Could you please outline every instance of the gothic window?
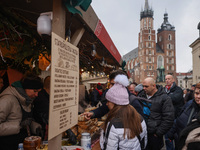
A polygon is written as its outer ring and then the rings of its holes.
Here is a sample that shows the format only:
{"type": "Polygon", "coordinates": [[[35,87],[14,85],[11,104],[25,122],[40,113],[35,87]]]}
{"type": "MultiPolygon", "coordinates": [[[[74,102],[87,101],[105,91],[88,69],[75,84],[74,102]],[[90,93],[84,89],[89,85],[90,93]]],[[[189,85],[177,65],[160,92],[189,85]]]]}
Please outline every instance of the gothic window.
{"type": "Polygon", "coordinates": [[[146,62],[148,62],[148,57],[146,57],[146,62]]]}
{"type": "Polygon", "coordinates": [[[172,66],[172,70],[174,71],[174,66],[172,66]]]}
{"type": "Polygon", "coordinates": [[[169,68],[170,72],[172,69],[170,65],[169,68]]]}
{"type": "Polygon", "coordinates": [[[146,49],[146,55],[148,55],[148,49],[146,49]]]}
{"type": "Polygon", "coordinates": [[[154,55],[154,50],[152,50],[152,55],[154,55]]]}
{"type": "Polygon", "coordinates": [[[154,48],[154,43],[152,41],[152,48],[154,48]]]}
{"type": "Polygon", "coordinates": [[[159,42],[163,41],[162,40],[162,36],[159,36],[159,42]]]}
{"type": "Polygon", "coordinates": [[[171,44],[167,44],[167,48],[170,49],[171,49],[171,44]]]}
{"type": "Polygon", "coordinates": [[[151,27],[151,20],[149,18],[149,27],[151,27]]]}
{"type": "Polygon", "coordinates": [[[163,57],[162,56],[158,56],[158,68],[162,68],[160,67],[163,66],[163,57]]]}
{"type": "Polygon", "coordinates": [[[148,64],[146,67],[147,71],[148,69],[148,64]]]}
{"type": "Polygon", "coordinates": [[[168,36],[168,40],[172,40],[172,35],[170,33],[168,36]]]}
{"type": "Polygon", "coordinates": [[[169,50],[169,56],[171,56],[171,52],[169,50]]]}
{"type": "Polygon", "coordinates": [[[151,64],[149,67],[150,70],[152,70],[151,64]]]}
{"type": "Polygon", "coordinates": [[[151,62],[151,57],[149,57],[149,62],[151,62]]]}
{"type": "Polygon", "coordinates": [[[144,27],[146,27],[146,17],[144,20],[144,27]]]}
{"type": "Polygon", "coordinates": [[[149,34],[148,39],[151,40],[151,36],[149,34]]]}
{"type": "Polygon", "coordinates": [[[151,54],[151,50],[149,50],[149,54],[151,54]]]}
{"type": "Polygon", "coordinates": [[[170,65],[172,63],[172,59],[170,57],[169,61],[170,65]]]}
{"type": "Polygon", "coordinates": [[[148,47],[151,48],[151,43],[149,41],[148,47]]]}
{"type": "Polygon", "coordinates": [[[133,61],[131,61],[131,69],[135,68],[134,67],[133,61]]]}
{"type": "Polygon", "coordinates": [[[151,29],[149,29],[149,33],[151,33],[151,29]]]}

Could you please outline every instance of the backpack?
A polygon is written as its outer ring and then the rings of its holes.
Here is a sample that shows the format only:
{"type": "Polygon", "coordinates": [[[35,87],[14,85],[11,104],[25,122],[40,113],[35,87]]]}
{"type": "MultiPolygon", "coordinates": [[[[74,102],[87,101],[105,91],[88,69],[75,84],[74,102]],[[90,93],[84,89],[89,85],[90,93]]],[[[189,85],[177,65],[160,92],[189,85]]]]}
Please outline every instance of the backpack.
{"type": "Polygon", "coordinates": [[[147,121],[150,115],[150,110],[152,103],[150,102],[144,101],[140,101],[141,104],[143,109],[143,116],[145,120],[146,124],[147,122],[147,121]]]}
{"type": "Polygon", "coordinates": [[[178,141],[177,146],[178,150],[191,150],[200,149],[200,111],[197,115],[196,119],[193,119],[191,123],[188,124],[186,128],[181,131],[178,141]]]}

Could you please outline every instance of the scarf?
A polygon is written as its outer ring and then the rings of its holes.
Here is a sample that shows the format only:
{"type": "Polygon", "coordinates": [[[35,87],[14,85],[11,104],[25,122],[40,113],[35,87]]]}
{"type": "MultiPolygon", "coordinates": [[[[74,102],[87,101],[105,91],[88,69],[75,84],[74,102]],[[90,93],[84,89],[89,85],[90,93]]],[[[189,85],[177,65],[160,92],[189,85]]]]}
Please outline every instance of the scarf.
{"type": "Polygon", "coordinates": [[[100,91],[96,88],[97,92],[98,91],[100,96],[104,93],[100,91]]]}

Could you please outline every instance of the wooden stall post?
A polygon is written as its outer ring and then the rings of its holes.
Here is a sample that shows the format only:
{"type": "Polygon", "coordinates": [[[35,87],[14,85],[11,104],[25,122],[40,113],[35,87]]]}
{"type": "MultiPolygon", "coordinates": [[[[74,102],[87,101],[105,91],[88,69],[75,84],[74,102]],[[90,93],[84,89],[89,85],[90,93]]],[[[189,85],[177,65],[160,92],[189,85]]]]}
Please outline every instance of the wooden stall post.
{"type": "MultiPolygon", "coordinates": [[[[53,13],[52,28],[52,32],[56,33],[58,35],[63,38],[65,38],[65,30],[66,16],[66,12],[64,7],[62,3],[62,0],[53,0],[53,13]]],[[[61,148],[61,144],[62,134],[59,134],[59,135],[48,141],[48,149],[51,150],[60,150],[61,148]]]]}

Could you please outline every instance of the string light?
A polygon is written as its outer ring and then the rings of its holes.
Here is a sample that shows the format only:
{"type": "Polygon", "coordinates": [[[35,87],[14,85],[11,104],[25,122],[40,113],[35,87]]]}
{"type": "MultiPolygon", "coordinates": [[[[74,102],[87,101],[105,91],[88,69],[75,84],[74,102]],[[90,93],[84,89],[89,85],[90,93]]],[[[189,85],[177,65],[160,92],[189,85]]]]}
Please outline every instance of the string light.
{"type": "Polygon", "coordinates": [[[69,28],[66,33],[66,41],[70,42],[71,40],[71,32],[70,28],[69,28]]]}

